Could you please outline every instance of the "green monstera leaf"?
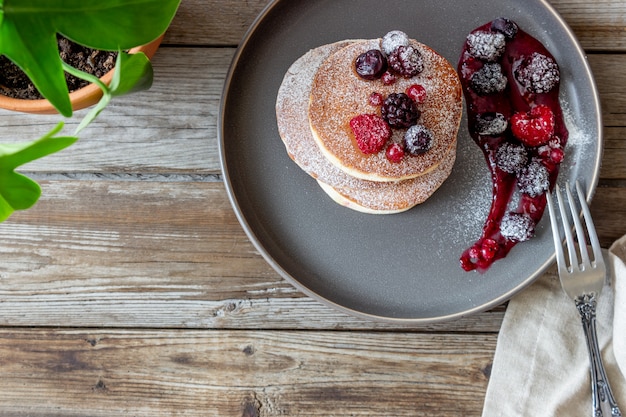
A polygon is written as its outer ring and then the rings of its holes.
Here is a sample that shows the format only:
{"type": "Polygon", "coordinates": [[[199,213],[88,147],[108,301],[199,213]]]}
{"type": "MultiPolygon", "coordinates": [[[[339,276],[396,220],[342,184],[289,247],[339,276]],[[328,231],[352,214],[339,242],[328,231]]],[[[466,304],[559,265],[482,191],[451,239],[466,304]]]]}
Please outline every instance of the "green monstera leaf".
{"type": "Polygon", "coordinates": [[[0,0],[0,54],[5,55],[14,62],[25,72],[42,95],[48,99],[63,116],[71,116],[72,110],[63,71],[63,64],[58,52],[56,35],[60,34],[79,44],[101,50],[123,50],[147,43],[157,38],[167,29],[178,7],[180,0],[0,0]]]}
{"type": "Polygon", "coordinates": [[[12,144],[0,144],[0,222],[4,221],[16,210],[23,210],[32,207],[37,201],[41,194],[41,188],[34,180],[14,171],[17,167],[65,148],[74,143],[79,138],[71,136],[54,137],[63,127],[63,123],[59,123],[54,129],[40,139],[28,143],[12,144]]]}

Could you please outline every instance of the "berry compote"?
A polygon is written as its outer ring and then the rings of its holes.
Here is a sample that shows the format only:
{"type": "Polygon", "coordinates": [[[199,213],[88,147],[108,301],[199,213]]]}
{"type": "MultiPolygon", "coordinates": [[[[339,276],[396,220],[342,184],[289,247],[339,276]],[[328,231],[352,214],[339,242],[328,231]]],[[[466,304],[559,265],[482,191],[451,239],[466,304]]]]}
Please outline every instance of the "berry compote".
{"type": "Polygon", "coordinates": [[[514,21],[504,18],[499,18],[477,28],[468,35],[458,65],[458,70],[466,101],[470,135],[483,152],[491,174],[492,186],[492,200],[490,210],[479,239],[461,255],[460,264],[463,269],[485,271],[497,260],[504,258],[515,245],[532,237],[535,226],[542,217],[546,203],[546,191],[554,186],[568,136],[559,100],[560,73],[555,59],[539,41],[519,28],[514,21]]]}

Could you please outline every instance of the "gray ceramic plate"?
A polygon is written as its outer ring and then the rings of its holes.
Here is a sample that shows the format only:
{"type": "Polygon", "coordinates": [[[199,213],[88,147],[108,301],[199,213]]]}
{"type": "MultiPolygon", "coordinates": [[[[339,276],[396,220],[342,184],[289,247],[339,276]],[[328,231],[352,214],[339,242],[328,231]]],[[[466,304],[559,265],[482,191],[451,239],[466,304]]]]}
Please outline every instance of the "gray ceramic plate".
{"type": "Polygon", "coordinates": [[[464,272],[459,265],[459,256],[479,235],[490,201],[490,180],[482,155],[468,135],[464,115],[458,140],[458,159],[451,176],[427,202],[405,213],[384,216],[363,214],[341,207],[329,199],[315,182],[289,159],[277,131],[274,107],[277,91],[288,67],[311,48],[344,39],[380,37],[390,30],[399,29],[434,48],[455,65],[467,33],[482,24],[501,16],[513,19],[525,30],[543,42],[559,62],[562,74],[562,100],[569,118],[575,122],[570,128],[570,143],[560,180],[582,178],[592,193],[596,186],[602,149],[599,101],[595,85],[583,52],[568,27],[546,2],[538,0],[486,0],[478,2],[461,2],[449,0],[278,0],[270,4],[251,27],[236,53],[225,86],[219,123],[220,154],[226,187],[237,216],[249,237],[266,260],[284,277],[305,293],[347,312],[376,319],[420,323],[449,320],[487,309],[503,302],[532,282],[553,260],[553,244],[546,215],[540,224],[535,238],[515,247],[506,259],[497,262],[484,274],[464,272]]]}

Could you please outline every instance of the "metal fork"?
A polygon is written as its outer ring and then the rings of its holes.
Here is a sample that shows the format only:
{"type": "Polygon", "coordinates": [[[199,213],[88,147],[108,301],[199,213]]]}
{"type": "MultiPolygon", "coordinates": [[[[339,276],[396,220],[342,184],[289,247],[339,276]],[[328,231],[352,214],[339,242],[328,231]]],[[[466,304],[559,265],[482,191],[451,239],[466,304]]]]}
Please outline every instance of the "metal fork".
{"type": "Polygon", "coordinates": [[[581,185],[577,180],[576,189],[580,206],[593,252],[593,261],[589,257],[585,235],[585,231],[581,223],[575,201],[568,182],[566,189],[566,193],[569,204],[570,212],[568,216],[559,185],[555,190],[564,231],[569,260],[567,265],[564,254],[563,245],[551,194],[548,192],[547,199],[556,251],[558,271],[562,287],[567,295],[573,299],[580,314],[590,359],[593,417],[603,417],[603,404],[609,406],[612,417],[623,416],[615,400],[606,374],[597,340],[596,327],[596,309],[597,297],[603,287],[606,276],[606,269],[599,242],[581,185]],[[578,245],[575,242],[569,217],[573,220],[578,245]]]}

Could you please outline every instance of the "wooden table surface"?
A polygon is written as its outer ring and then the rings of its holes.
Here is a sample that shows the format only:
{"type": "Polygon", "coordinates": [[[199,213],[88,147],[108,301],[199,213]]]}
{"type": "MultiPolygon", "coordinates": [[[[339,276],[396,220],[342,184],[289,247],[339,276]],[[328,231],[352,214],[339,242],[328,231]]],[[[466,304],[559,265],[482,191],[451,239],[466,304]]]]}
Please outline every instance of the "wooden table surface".
{"type": "MultiPolygon", "coordinates": [[[[505,305],[462,320],[427,326],[406,326],[373,322],[339,313],[302,294],[270,268],[249,242],[229,203],[220,171],[216,128],[220,96],[228,67],[238,42],[268,0],[184,0],[154,60],[156,79],[152,90],[116,100],[72,148],[27,166],[25,170],[42,184],[43,197],[34,209],[17,213],[0,226],[0,416],[452,416],[480,416],[505,305]]],[[[605,126],[605,149],[600,182],[592,209],[604,247],[626,231],[626,1],[551,0],[575,32],[586,51],[599,86],[605,126]]],[[[59,117],[25,115],[1,111],[0,140],[31,140],[49,129],[59,117]]]]}

